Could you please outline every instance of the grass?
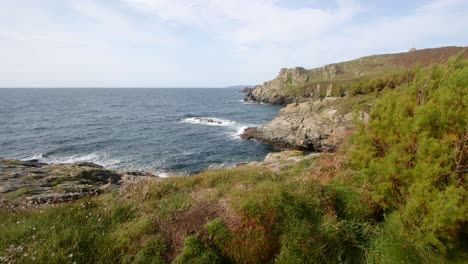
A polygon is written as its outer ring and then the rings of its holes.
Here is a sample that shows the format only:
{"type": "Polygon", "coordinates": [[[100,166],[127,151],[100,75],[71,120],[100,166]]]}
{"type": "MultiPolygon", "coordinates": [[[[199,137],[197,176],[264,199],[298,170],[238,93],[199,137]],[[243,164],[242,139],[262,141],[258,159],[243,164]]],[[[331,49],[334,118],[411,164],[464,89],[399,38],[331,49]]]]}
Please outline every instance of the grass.
{"type": "Polygon", "coordinates": [[[346,163],[346,156],[341,152],[305,160],[273,172],[261,166],[243,166],[236,168],[207,171],[190,177],[175,177],[159,180],[147,180],[128,185],[119,192],[113,192],[69,203],[25,211],[0,210],[0,257],[20,263],[258,263],[392,263],[398,262],[415,263],[442,259],[435,257],[420,257],[408,244],[406,238],[398,236],[393,230],[399,226],[390,220],[384,222],[374,219],[372,215],[367,215],[368,205],[362,198],[357,188],[349,184],[352,173],[346,163]],[[332,171],[328,168],[339,168],[332,171]]]}
{"type": "MultiPolygon", "coordinates": [[[[332,231],[320,228],[331,221],[323,208],[330,198],[325,188],[306,174],[315,161],[310,159],[276,173],[259,166],[244,166],[237,168],[208,171],[192,177],[175,177],[157,181],[149,181],[128,186],[119,193],[114,192],[69,203],[46,208],[12,212],[4,208],[0,212],[0,257],[23,263],[66,263],[70,262],[85,263],[164,263],[170,261],[177,263],[213,263],[217,261],[230,261],[234,263],[263,263],[286,258],[293,254],[295,258],[305,258],[310,253],[309,249],[298,252],[300,248],[298,237],[313,243],[309,236],[317,237],[323,232],[332,231]],[[207,221],[196,230],[184,230],[184,222],[180,222],[181,226],[170,226],[171,222],[190,209],[205,204],[219,208],[213,216],[215,220],[207,221]],[[158,227],[166,227],[166,230],[159,230],[158,227]]],[[[331,248],[322,254],[315,248],[317,259],[334,258],[331,248]]]]}

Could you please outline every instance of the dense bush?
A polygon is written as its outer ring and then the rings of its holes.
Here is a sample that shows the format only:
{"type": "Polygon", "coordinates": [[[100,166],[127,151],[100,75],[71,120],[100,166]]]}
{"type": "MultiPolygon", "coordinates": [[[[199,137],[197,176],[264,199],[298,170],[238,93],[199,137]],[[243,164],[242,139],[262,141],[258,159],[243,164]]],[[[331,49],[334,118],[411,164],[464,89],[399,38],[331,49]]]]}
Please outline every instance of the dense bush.
{"type": "Polygon", "coordinates": [[[415,70],[410,70],[403,72],[390,74],[388,75],[371,78],[364,78],[352,81],[344,86],[346,91],[351,95],[366,94],[382,91],[386,88],[390,89],[394,89],[410,82],[414,79],[415,75],[415,70]]]}
{"type": "Polygon", "coordinates": [[[350,157],[355,170],[359,171],[363,192],[372,203],[373,211],[386,213],[386,228],[401,239],[401,248],[411,249],[413,255],[418,259],[427,261],[451,256],[452,252],[466,246],[468,212],[466,174],[467,170],[468,113],[466,109],[468,102],[468,61],[454,58],[447,64],[416,70],[413,81],[386,93],[376,103],[370,114],[369,124],[361,124],[354,138],[356,149],[350,157]]]}

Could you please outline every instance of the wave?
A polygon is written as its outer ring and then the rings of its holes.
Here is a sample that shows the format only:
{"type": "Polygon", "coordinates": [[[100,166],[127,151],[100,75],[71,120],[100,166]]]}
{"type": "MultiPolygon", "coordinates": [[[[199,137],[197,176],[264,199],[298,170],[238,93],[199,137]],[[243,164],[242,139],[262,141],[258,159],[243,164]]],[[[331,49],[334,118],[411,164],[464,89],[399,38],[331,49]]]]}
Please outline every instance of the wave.
{"type": "MultiPolygon", "coordinates": [[[[258,105],[259,104],[258,102],[254,102],[244,101],[243,99],[241,100],[235,100],[237,101],[247,105],[258,105]]],[[[264,103],[260,103],[261,104],[262,104],[264,103]]]]}
{"type": "Polygon", "coordinates": [[[240,137],[243,133],[245,129],[249,127],[250,126],[244,126],[246,125],[242,126],[241,126],[236,129],[235,133],[232,134],[232,138],[239,139],[240,139],[240,137]]]}
{"type": "Polygon", "coordinates": [[[183,119],[182,122],[194,124],[199,124],[213,126],[233,126],[237,123],[234,121],[220,118],[210,117],[191,117],[189,118],[183,119]]]}
{"type": "Polygon", "coordinates": [[[21,160],[38,160],[39,162],[52,163],[65,163],[88,162],[92,162],[96,164],[100,165],[104,167],[113,167],[121,161],[119,160],[110,158],[108,154],[104,152],[94,152],[87,154],[78,154],[67,156],[56,156],[48,155],[45,153],[37,153],[29,157],[25,158],[21,160]]]}
{"type": "Polygon", "coordinates": [[[230,120],[226,119],[211,117],[190,117],[182,120],[181,122],[195,124],[199,124],[213,126],[227,127],[232,131],[227,134],[229,134],[229,138],[234,139],[240,139],[241,134],[243,133],[245,129],[249,127],[256,126],[251,124],[250,125],[238,123],[235,121],[230,120]]]}

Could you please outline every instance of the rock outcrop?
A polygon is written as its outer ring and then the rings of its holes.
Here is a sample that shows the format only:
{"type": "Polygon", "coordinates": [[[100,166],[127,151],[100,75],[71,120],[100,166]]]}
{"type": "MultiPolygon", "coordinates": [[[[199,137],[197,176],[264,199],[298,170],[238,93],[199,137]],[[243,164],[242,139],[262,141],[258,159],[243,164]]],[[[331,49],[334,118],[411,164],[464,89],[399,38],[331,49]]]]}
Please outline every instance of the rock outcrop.
{"type": "Polygon", "coordinates": [[[266,167],[274,171],[279,171],[284,168],[290,166],[294,165],[302,161],[317,158],[324,153],[312,153],[306,154],[300,151],[288,150],[289,151],[274,152],[270,153],[265,157],[264,161],[258,164],[266,167]]]}
{"type": "MultiPolygon", "coordinates": [[[[275,79],[256,86],[252,91],[247,92],[244,100],[250,102],[277,104],[282,105],[295,102],[302,102],[313,99],[320,99],[328,97],[339,97],[344,95],[347,83],[363,78],[374,78],[382,75],[383,73],[388,74],[404,71],[416,65],[426,65],[445,62],[448,58],[466,49],[466,47],[442,47],[444,48],[425,49],[395,54],[388,54],[371,56],[365,57],[350,61],[326,65],[322,67],[308,70],[301,67],[297,67],[290,69],[283,68],[275,79]]],[[[463,56],[468,57],[468,52],[465,52],[463,56]]]]}
{"type": "MultiPolygon", "coordinates": [[[[352,114],[339,108],[340,98],[289,104],[285,108],[281,109],[276,118],[270,122],[257,128],[247,128],[241,137],[244,139],[254,139],[267,144],[279,147],[317,152],[323,152],[334,151],[350,131],[352,126],[352,114]]],[[[362,112],[362,117],[366,119],[366,114],[362,112]]]]}
{"type": "Polygon", "coordinates": [[[27,203],[31,204],[56,203],[65,202],[75,200],[85,196],[96,195],[104,191],[119,188],[123,183],[134,178],[145,177],[153,177],[152,173],[136,171],[129,172],[105,169],[101,166],[90,162],[80,162],[72,164],[51,164],[41,163],[34,160],[29,161],[11,160],[0,159],[0,199],[2,203],[6,201],[10,203],[27,203]]]}
{"type": "Polygon", "coordinates": [[[307,70],[301,67],[295,67],[297,68],[290,69],[282,68],[277,78],[263,84],[255,87],[253,90],[246,94],[245,101],[254,102],[259,102],[277,104],[283,104],[290,103],[293,99],[286,96],[283,90],[287,88],[287,86],[298,86],[306,84],[309,79],[307,70]]]}
{"type": "MultiPolygon", "coordinates": [[[[299,67],[288,69],[282,69],[276,78],[257,86],[250,92],[246,94],[245,101],[283,105],[289,104],[280,111],[276,118],[270,122],[257,128],[247,128],[240,137],[247,140],[254,139],[267,144],[279,147],[317,152],[325,152],[335,150],[349,132],[352,126],[352,117],[351,110],[357,101],[355,94],[352,100],[347,95],[347,86],[354,81],[364,79],[373,80],[387,74],[400,73],[418,64],[423,66],[446,61],[449,57],[466,50],[466,47],[446,47],[442,48],[418,50],[410,52],[370,56],[351,61],[327,65],[319,68],[309,70],[299,67]]],[[[360,118],[367,119],[367,114],[362,112],[360,118]]],[[[468,51],[461,56],[468,57],[468,51]]]]}

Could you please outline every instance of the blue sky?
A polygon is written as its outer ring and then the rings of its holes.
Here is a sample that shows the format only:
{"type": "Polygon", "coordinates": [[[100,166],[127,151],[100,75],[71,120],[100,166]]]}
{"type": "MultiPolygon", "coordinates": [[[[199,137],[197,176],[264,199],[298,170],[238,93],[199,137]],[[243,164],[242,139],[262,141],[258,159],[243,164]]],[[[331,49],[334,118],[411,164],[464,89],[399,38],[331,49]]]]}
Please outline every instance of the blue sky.
{"type": "Polygon", "coordinates": [[[346,0],[327,1],[311,0],[90,0],[0,0],[0,87],[219,87],[241,84],[257,84],[274,78],[281,68],[299,66],[311,68],[373,54],[408,51],[411,47],[422,48],[445,46],[468,46],[468,0],[446,0],[382,1],[346,0]]]}

